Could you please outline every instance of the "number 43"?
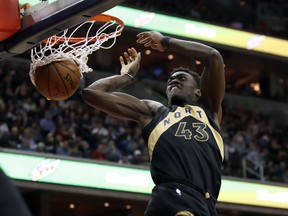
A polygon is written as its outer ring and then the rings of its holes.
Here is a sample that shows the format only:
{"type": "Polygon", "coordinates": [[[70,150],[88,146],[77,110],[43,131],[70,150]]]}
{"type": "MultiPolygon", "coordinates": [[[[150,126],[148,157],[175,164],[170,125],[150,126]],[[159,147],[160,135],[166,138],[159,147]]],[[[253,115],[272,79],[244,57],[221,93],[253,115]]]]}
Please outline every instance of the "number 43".
{"type": "Polygon", "coordinates": [[[209,135],[206,131],[207,125],[203,123],[192,123],[192,128],[186,128],[187,122],[180,122],[176,132],[175,135],[175,136],[179,137],[183,137],[186,139],[192,139],[192,137],[198,141],[203,142],[207,141],[209,139],[209,135]],[[193,133],[192,131],[193,129],[193,133]]]}

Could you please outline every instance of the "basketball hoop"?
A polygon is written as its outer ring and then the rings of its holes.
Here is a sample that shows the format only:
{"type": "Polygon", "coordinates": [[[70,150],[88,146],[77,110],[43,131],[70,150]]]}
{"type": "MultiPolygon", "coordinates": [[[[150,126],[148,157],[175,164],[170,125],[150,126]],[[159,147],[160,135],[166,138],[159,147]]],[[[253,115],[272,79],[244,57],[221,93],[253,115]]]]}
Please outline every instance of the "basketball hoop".
{"type": "Polygon", "coordinates": [[[116,37],[120,36],[123,30],[124,26],[123,21],[116,17],[104,14],[99,15],[95,16],[82,23],[73,30],[67,29],[63,31],[62,35],[55,35],[43,41],[42,42],[39,47],[37,47],[31,50],[31,62],[29,75],[32,82],[35,86],[34,79],[34,73],[36,68],[40,66],[46,65],[52,62],[58,61],[69,60],[74,60],[78,65],[81,72],[81,76],[83,76],[82,73],[94,71],[86,65],[88,60],[88,55],[101,48],[104,49],[109,49],[114,45],[116,41],[116,37]],[[96,30],[92,27],[97,23],[105,23],[96,30]],[[102,44],[110,39],[112,39],[112,43],[110,45],[104,46],[102,44]],[[81,35],[83,31],[84,26],[88,28],[85,36],[81,35]]]}

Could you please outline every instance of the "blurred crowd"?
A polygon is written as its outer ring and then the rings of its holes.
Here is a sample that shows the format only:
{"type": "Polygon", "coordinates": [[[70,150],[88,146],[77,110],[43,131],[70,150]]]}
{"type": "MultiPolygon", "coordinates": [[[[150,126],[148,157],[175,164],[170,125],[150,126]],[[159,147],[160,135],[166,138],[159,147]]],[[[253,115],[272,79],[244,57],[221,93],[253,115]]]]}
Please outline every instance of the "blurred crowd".
{"type": "Polygon", "coordinates": [[[211,23],[244,30],[255,32],[261,34],[269,35],[279,37],[287,38],[288,32],[288,2],[284,0],[276,0],[272,1],[268,0],[232,0],[228,1],[214,0],[181,0],[181,2],[170,0],[159,0],[155,1],[143,0],[129,0],[124,2],[126,5],[150,11],[163,13],[177,16],[211,23]]]}
{"type": "MultiPolygon", "coordinates": [[[[10,148],[33,152],[37,152],[108,161],[120,164],[131,164],[145,166],[149,166],[149,159],[147,150],[142,138],[141,129],[134,122],[115,119],[86,105],[82,99],[79,91],[68,100],[59,102],[49,101],[40,95],[30,81],[27,71],[27,63],[15,68],[12,61],[2,61],[0,69],[0,147],[10,148]]],[[[226,176],[242,177],[242,159],[246,158],[264,167],[264,176],[266,181],[283,182],[288,183],[288,140],[287,129],[276,127],[272,119],[266,115],[241,109],[230,108],[229,101],[225,101],[223,105],[224,109],[222,128],[225,145],[225,158],[223,172],[226,176]]]]}
{"type": "MultiPolygon", "coordinates": [[[[255,110],[251,111],[238,108],[231,108],[228,101],[224,101],[223,106],[223,118],[221,128],[222,135],[224,139],[225,151],[225,157],[223,174],[225,175],[239,177],[243,176],[244,167],[243,166],[243,159],[245,159],[252,162],[252,167],[248,167],[259,174],[259,179],[264,178],[261,180],[276,182],[283,182],[288,183],[288,167],[287,163],[288,155],[288,128],[279,126],[271,116],[255,110]],[[264,171],[264,176],[260,178],[260,172],[259,167],[263,167],[264,171]]],[[[255,176],[251,176],[248,178],[255,178],[255,176]]]]}

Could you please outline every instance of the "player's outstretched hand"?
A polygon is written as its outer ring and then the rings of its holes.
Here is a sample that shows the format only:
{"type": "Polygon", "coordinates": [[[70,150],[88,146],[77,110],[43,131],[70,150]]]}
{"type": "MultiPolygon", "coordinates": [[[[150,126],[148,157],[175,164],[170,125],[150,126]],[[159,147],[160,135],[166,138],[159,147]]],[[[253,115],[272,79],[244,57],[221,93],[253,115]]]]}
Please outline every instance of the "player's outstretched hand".
{"type": "Polygon", "coordinates": [[[127,52],[124,52],[123,56],[120,56],[119,61],[120,59],[121,69],[120,73],[123,74],[128,73],[132,75],[134,78],[137,73],[140,67],[141,55],[141,53],[139,52],[137,53],[136,49],[132,47],[127,50],[127,52]]]}
{"type": "Polygon", "coordinates": [[[138,38],[136,42],[142,44],[144,44],[145,47],[150,47],[155,50],[163,51],[167,50],[162,46],[161,42],[164,36],[160,33],[156,31],[144,31],[146,32],[139,33],[137,36],[138,38]]]}

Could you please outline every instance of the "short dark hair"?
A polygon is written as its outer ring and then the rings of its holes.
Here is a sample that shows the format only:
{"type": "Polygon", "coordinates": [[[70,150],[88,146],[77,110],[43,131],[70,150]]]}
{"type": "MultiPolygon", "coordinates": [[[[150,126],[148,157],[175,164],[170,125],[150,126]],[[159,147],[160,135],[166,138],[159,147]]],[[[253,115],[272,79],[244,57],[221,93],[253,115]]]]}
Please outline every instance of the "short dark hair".
{"type": "Polygon", "coordinates": [[[195,72],[188,68],[180,67],[176,67],[178,68],[174,68],[171,72],[171,75],[179,71],[182,71],[187,73],[191,75],[194,79],[197,85],[200,86],[200,78],[201,78],[198,73],[195,72]]]}

